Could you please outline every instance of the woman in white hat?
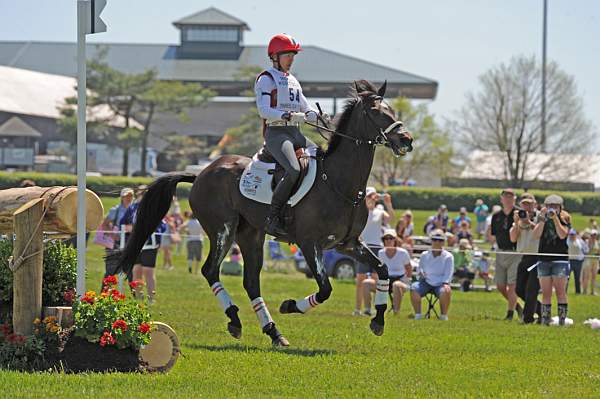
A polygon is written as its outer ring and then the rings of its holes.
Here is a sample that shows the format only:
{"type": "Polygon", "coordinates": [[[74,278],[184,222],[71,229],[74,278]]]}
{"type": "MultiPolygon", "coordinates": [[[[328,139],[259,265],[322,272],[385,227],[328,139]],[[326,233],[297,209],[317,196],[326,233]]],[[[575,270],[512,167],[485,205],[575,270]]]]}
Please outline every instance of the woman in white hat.
{"type": "Polygon", "coordinates": [[[581,280],[582,294],[588,294],[588,286],[591,295],[596,295],[595,289],[596,287],[596,277],[598,273],[600,249],[600,244],[598,241],[598,231],[594,229],[584,233],[589,250],[588,256],[583,263],[581,280]]]}

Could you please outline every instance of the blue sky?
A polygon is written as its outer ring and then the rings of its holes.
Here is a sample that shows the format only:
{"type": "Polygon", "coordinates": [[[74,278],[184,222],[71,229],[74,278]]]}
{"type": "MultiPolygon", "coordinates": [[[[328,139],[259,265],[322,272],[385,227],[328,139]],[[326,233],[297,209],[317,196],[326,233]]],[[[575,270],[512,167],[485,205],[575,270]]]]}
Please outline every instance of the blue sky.
{"type": "MultiPolygon", "coordinates": [[[[478,76],[497,63],[510,60],[511,56],[521,54],[535,54],[541,57],[542,9],[543,0],[481,0],[357,1],[324,1],[304,0],[300,2],[237,0],[204,1],[176,0],[109,0],[103,15],[108,25],[109,32],[88,37],[89,42],[179,43],[178,32],[170,22],[213,5],[245,21],[252,29],[244,35],[246,44],[266,43],[274,33],[285,32],[294,35],[301,43],[316,45],[437,80],[440,86],[438,96],[429,108],[441,118],[449,118],[462,105],[466,91],[476,88],[478,76]]],[[[600,0],[549,0],[548,56],[558,62],[564,70],[575,77],[584,100],[586,116],[599,128],[600,121],[600,0]]],[[[0,40],[74,41],[76,37],[75,0],[0,0],[0,40]]]]}

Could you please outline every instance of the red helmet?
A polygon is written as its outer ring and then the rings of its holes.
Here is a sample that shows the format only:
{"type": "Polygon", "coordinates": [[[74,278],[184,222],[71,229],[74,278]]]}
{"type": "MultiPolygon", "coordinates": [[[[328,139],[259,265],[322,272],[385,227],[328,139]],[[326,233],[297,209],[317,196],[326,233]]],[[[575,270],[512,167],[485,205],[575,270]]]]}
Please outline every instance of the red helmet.
{"type": "Polygon", "coordinates": [[[274,54],[285,52],[298,52],[302,50],[300,46],[292,36],[285,34],[279,34],[272,37],[269,43],[268,48],[268,56],[270,57],[274,54]]]}

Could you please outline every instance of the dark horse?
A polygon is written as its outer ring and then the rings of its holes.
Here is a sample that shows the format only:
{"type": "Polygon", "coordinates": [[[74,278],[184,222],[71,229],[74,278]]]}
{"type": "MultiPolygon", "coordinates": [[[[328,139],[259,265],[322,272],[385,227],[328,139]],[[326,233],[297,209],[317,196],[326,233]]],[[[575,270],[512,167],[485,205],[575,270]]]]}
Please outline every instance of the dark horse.
{"type": "MultiPolygon", "coordinates": [[[[379,278],[375,301],[377,314],[370,322],[371,329],[377,336],[383,333],[389,281],[387,267],[359,239],[368,215],[364,199],[364,191],[372,166],[376,145],[386,145],[398,156],[412,150],[412,138],[395,116],[394,112],[383,100],[386,84],[377,89],[369,82],[362,80],[355,83],[356,95],[347,101],[334,133],[329,140],[327,151],[319,154],[317,179],[309,193],[290,211],[295,215],[287,228],[289,234],[284,240],[297,243],[318,285],[318,292],[300,300],[288,299],[280,305],[280,313],[303,313],[327,300],[331,296],[332,288],[323,265],[323,249],[334,248],[376,268],[379,278]]],[[[244,259],[243,284],[265,333],[271,338],[274,345],[288,346],[288,342],[277,329],[261,296],[259,277],[263,263],[264,227],[268,206],[248,199],[241,195],[238,185],[244,169],[251,160],[246,156],[225,155],[214,161],[198,175],[177,172],[160,177],[149,186],[139,206],[135,225],[119,262],[118,269],[128,272],[147,239],[167,212],[178,182],[193,182],[189,200],[194,216],[200,221],[210,240],[210,251],[201,271],[229,318],[228,331],[236,338],[240,338],[242,331],[238,310],[219,280],[220,265],[234,241],[238,243],[244,259]]]]}

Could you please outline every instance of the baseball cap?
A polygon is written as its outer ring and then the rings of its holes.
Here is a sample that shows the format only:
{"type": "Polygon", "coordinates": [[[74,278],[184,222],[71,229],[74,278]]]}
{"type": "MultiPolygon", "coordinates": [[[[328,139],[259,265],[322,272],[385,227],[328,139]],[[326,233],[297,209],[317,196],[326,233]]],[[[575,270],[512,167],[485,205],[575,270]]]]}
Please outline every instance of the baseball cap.
{"type": "Polygon", "coordinates": [[[544,205],[551,205],[549,204],[556,205],[563,205],[564,202],[562,197],[558,195],[554,194],[550,194],[552,195],[547,196],[544,201],[544,205]]]}
{"type": "Polygon", "coordinates": [[[439,209],[443,210],[447,210],[448,209],[446,205],[445,204],[441,204],[439,207],[439,209]]]}
{"type": "Polygon", "coordinates": [[[366,186],[365,195],[366,197],[370,196],[372,194],[376,193],[376,189],[374,187],[370,186],[368,186],[367,188],[366,186]]]}
{"type": "Polygon", "coordinates": [[[594,229],[590,230],[590,235],[598,235],[598,231],[594,229]]]}
{"type": "Polygon", "coordinates": [[[123,188],[120,192],[120,197],[124,197],[128,195],[133,195],[134,193],[134,191],[130,188],[123,188]]]}
{"type": "Polygon", "coordinates": [[[503,195],[507,194],[512,195],[514,196],[515,194],[514,190],[511,188],[506,188],[502,190],[501,195],[503,195]]]}
{"type": "Polygon", "coordinates": [[[382,238],[384,238],[390,236],[394,238],[398,237],[397,236],[396,231],[393,229],[385,229],[383,232],[382,238]]]}
{"type": "Polygon", "coordinates": [[[523,193],[520,198],[520,202],[522,203],[527,202],[531,203],[535,203],[536,201],[535,197],[530,193],[523,193]]]}
{"type": "Polygon", "coordinates": [[[471,247],[469,240],[465,238],[463,238],[459,240],[459,246],[462,247],[467,248],[465,249],[470,249],[471,247]]]}
{"type": "Polygon", "coordinates": [[[441,229],[436,229],[431,232],[430,237],[432,240],[441,241],[445,241],[446,237],[444,233],[441,229]]]}
{"type": "Polygon", "coordinates": [[[461,207],[459,213],[462,214],[466,214],[467,212],[467,211],[466,207],[461,207]]]}

